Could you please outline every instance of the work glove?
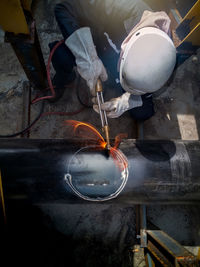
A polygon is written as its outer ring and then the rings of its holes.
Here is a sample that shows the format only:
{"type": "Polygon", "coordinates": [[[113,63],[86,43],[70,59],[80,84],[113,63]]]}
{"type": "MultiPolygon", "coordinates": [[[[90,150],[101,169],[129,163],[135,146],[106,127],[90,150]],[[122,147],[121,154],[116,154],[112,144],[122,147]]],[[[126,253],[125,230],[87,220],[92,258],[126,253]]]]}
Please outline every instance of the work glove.
{"type": "MultiPolygon", "coordinates": [[[[141,96],[133,95],[127,92],[121,96],[117,98],[114,98],[109,101],[108,101],[101,105],[102,110],[104,110],[107,112],[107,116],[111,118],[116,118],[120,116],[125,112],[130,109],[142,106],[143,102],[141,96]]],[[[98,105],[94,104],[93,107],[94,110],[98,113],[99,113],[99,109],[98,105]]],[[[97,99],[93,98],[93,103],[97,101],[95,100],[97,99]]]]}
{"type": "Polygon", "coordinates": [[[77,66],[77,70],[81,77],[86,80],[88,86],[93,97],[94,95],[95,97],[95,88],[98,78],[100,78],[103,82],[107,80],[108,76],[105,68],[101,60],[98,58],[95,46],[94,45],[91,33],[90,28],[86,27],[84,27],[75,31],[70,37],[66,39],[65,43],[67,46],[72,52],[75,57],[77,66]]]}

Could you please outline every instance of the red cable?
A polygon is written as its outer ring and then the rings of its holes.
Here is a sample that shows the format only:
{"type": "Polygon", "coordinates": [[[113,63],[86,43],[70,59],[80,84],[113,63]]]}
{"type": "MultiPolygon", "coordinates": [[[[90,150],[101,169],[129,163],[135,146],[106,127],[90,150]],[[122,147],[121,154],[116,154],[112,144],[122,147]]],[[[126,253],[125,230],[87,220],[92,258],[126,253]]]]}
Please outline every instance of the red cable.
{"type": "MultiPolygon", "coordinates": [[[[31,102],[31,104],[37,103],[37,102],[42,100],[51,99],[55,97],[55,92],[54,88],[55,88],[52,83],[50,75],[50,66],[52,59],[54,53],[57,48],[63,43],[64,43],[64,40],[61,40],[55,45],[50,53],[48,60],[47,69],[46,67],[47,74],[47,78],[49,86],[49,87],[43,90],[47,90],[50,88],[52,95],[48,96],[40,97],[38,99],[38,97],[40,93],[36,95],[36,96],[31,102]]],[[[0,135],[0,138],[3,138],[16,137],[16,136],[24,134],[30,131],[31,129],[41,117],[51,115],[68,116],[72,116],[78,114],[86,108],[84,107],[83,107],[78,110],[73,112],[45,112],[41,114],[36,118],[34,122],[33,122],[25,129],[17,133],[9,135],[0,135]]]]}
{"type": "MultiPolygon", "coordinates": [[[[51,51],[49,56],[46,70],[47,72],[47,78],[49,87],[44,90],[48,90],[50,88],[52,95],[48,96],[40,97],[38,97],[38,93],[35,98],[35,99],[32,100],[31,103],[32,104],[36,103],[42,100],[51,99],[55,97],[55,89],[54,91],[55,85],[54,87],[51,80],[50,71],[50,67],[52,59],[53,56],[56,49],[63,43],[64,43],[64,40],[61,40],[55,45],[51,51]]],[[[76,115],[83,111],[85,108],[86,107],[82,107],[78,110],[73,112],[45,112],[41,114],[40,118],[46,116],[52,115],[67,116],[71,116],[76,115]]],[[[35,123],[29,128],[28,132],[32,128],[35,123]]]]}
{"type": "MultiPolygon", "coordinates": [[[[47,78],[49,87],[44,90],[46,90],[50,88],[52,94],[51,96],[47,96],[41,97],[38,98],[38,94],[35,99],[33,99],[31,103],[33,104],[38,102],[39,101],[49,99],[51,99],[55,97],[55,89],[54,91],[55,86],[53,86],[52,81],[50,75],[50,66],[52,59],[54,53],[57,48],[63,43],[64,43],[64,40],[61,40],[55,45],[51,51],[49,56],[46,70],[47,72],[47,78]]],[[[85,109],[85,107],[83,107],[78,110],[73,112],[46,112],[42,114],[41,113],[41,117],[51,115],[67,116],[71,116],[79,114],[79,113],[85,109]]]]}
{"type": "Polygon", "coordinates": [[[55,97],[56,96],[53,84],[52,83],[50,75],[50,66],[52,59],[53,55],[55,51],[58,47],[59,46],[63,43],[64,43],[64,40],[59,41],[56,45],[55,45],[51,51],[49,56],[46,70],[47,74],[47,78],[50,90],[51,90],[52,95],[48,96],[41,97],[33,100],[32,103],[32,104],[37,103],[37,102],[42,100],[51,99],[55,97]]]}

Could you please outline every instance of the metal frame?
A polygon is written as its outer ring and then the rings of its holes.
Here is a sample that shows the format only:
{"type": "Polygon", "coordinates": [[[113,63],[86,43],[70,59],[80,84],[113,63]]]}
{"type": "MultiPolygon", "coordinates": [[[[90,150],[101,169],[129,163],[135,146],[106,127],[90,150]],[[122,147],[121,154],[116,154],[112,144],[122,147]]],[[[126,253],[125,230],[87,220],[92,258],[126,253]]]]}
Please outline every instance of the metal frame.
{"type": "Polygon", "coordinates": [[[171,26],[172,28],[172,36],[173,40],[178,52],[181,53],[186,53],[190,54],[196,50],[200,45],[200,0],[198,0],[190,9],[187,14],[183,17],[180,14],[178,9],[171,9],[169,16],[172,22],[171,26]]]}
{"type": "Polygon", "coordinates": [[[37,88],[42,89],[46,88],[47,82],[46,71],[46,67],[44,61],[42,52],[37,34],[35,22],[32,16],[31,11],[31,6],[32,0],[12,0],[8,1],[4,0],[0,0],[0,24],[4,31],[6,32],[5,37],[5,41],[10,42],[12,47],[28,78],[37,88]]]}
{"type": "Polygon", "coordinates": [[[181,245],[175,240],[161,230],[147,230],[146,205],[142,205],[138,206],[138,210],[137,217],[139,217],[140,225],[140,235],[136,237],[140,238],[140,247],[144,249],[145,259],[147,267],[158,266],[164,266],[168,267],[173,266],[199,266],[200,263],[198,257],[195,256],[181,245]]]}

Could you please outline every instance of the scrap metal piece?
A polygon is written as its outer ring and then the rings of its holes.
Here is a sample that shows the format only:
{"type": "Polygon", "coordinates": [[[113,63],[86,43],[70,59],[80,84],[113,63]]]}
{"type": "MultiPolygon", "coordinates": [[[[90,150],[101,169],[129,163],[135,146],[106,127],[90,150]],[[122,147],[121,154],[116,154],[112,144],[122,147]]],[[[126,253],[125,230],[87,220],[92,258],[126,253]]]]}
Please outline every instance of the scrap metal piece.
{"type": "Polygon", "coordinates": [[[196,256],[195,256],[176,241],[164,232],[160,230],[147,230],[147,234],[148,244],[146,251],[146,253],[149,253],[152,257],[154,263],[156,264],[160,264],[163,266],[200,266],[197,264],[199,264],[196,256]]]}

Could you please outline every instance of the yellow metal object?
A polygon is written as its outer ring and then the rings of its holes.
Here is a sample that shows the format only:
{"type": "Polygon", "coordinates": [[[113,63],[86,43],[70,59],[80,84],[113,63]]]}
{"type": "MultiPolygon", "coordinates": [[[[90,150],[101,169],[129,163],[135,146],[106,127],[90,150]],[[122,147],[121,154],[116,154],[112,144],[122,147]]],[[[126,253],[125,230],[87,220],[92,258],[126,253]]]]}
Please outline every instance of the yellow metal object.
{"type": "Polygon", "coordinates": [[[3,214],[5,224],[6,223],[6,219],[5,204],[4,200],[3,187],[2,182],[1,171],[0,172],[0,203],[3,214]]]}
{"type": "Polygon", "coordinates": [[[103,91],[102,84],[100,79],[97,80],[96,88],[96,92],[102,92],[103,91]]]}
{"type": "Polygon", "coordinates": [[[21,3],[24,9],[30,11],[31,13],[31,10],[32,0],[21,0],[21,3]]]}
{"type": "Polygon", "coordinates": [[[183,42],[188,42],[192,43],[193,46],[200,46],[200,23],[186,36],[180,44],[185,43],[183,42]]]}
{"type": "Polygon", "coordinates": [[[200,248],[199,246],[197,257],[197,258],[200,263],[200,248]]]}
{"type": "Polygon", "coordinates": [[[192,30],[196,27],[199,22],[200,24],[200,0],[198,0],[190,10],[185,16],[183,19],[183,21],[181,23],[187,20],[190,21],[190,29],[192,30]]]}
{"type": "Polygon", "coordinates": [[[0,24],[3,30],[9,32],[11,32],[17,34],[21,34],[19,33],[25,34],[29,34],[29,30],[26,19],[24,13],[23,8],[30,11],[32,1],[28,0],[22,0],[24,1],[16,0],[0,0],[0,24]]]}
{"type": "Polygon", "coordinates": [[[198,0],[186,15],[182,20],[180,24],[177,29],[182,27],[184,31],[184,29],[189,28],[190,30],[190,31],[181,41],[180,45],[185,42],[189,42],[192,43],[193,46],[200,46],[200,0],[198,0]]]}

